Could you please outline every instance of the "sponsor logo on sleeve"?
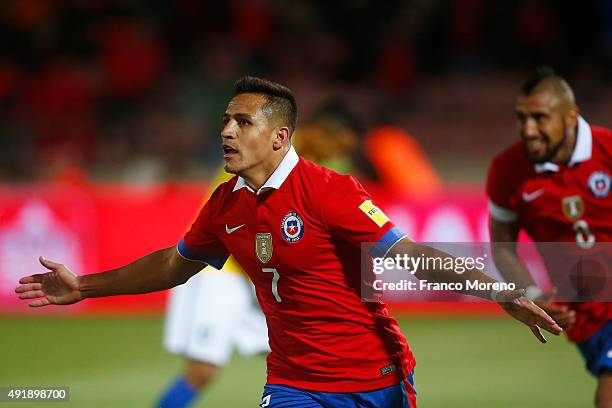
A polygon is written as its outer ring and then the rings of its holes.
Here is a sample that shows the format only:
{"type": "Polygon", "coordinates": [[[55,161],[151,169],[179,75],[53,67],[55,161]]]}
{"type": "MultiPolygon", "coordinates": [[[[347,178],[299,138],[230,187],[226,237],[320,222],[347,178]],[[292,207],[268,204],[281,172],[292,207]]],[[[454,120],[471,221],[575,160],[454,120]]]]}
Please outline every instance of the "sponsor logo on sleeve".
{"type": "Polygon", "coordinates": [[[358,208],[367,215],[371,220],[377,224],[377,226],[382,227],[385,223],[389,221],[389,219],[378,207],[373,204],[371,200],[365,200],[358,208]]]}

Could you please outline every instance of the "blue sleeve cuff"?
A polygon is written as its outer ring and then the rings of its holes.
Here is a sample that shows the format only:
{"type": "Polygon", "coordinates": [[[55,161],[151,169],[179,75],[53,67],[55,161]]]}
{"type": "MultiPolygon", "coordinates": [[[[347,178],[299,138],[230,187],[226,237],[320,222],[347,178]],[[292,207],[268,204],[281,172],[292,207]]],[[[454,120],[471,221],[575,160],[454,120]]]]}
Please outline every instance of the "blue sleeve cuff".
{"type": "Polygon", "coordinates": [[[209,265],[217,269],[221,269],[225,263],[228,258],[228,256],[215,257],[208,255],[195,252],[189,249],[182,239],[177,245],[177,250],[180,255],[184,258],[190,260],[204,262],[209,265]]]}
{"type": "Polygon", "coordinates": [[[406,236],[399,228],[393,227],[381,237],[377,243],[373,247],[370,254],[373,258],[380,258],[385,257],[391,248],[400,240],[406,236]]]}

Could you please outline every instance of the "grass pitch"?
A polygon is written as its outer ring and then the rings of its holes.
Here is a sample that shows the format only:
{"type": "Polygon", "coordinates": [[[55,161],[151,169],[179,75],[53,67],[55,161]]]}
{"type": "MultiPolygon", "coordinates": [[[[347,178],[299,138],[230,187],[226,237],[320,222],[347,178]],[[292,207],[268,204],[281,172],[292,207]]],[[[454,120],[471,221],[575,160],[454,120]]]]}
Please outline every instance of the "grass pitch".
{"type": "MultiPolygon", "coordinates": [[[[543,346],[532,335],[530,331],[509,319],[499,318],[474,319],[456,318],[409,319],[403,318],[400,323],[416,356],[415,384],[420,408],[463,407],[591,407],[596,381],[586,373],[577,349],[562,337],[547,336],[550,342],[543,346]]],[[[0,317],[0,386],[70,386],[70,402],[49,404],[5,403],[0,406],[39,407],[152,407],[161,391],[182,368],[182,360],[163,351],[161,344],[162,318],[116,318],[0,317]]],[[[257,407],[265,379],[265,362],[263,357],[247,358],[236,356],[211,388],[198,402],[197,407],[257,407]]]]}

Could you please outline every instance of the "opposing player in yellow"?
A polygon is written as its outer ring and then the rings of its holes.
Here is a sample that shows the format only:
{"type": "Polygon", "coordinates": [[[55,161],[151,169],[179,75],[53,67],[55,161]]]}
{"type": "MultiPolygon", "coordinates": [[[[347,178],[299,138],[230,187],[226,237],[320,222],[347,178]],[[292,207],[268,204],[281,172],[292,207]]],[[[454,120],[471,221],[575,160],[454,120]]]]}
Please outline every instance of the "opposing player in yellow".
{"type": "MultiPolygon", "coordinates": [[[[158,404],[160,408],[180,408],[190,406],[227,363],[232,353],[235,349],[242,354],[247,355],[269,352],[267,329],[264,317],[256,300],[253,286],[233,257],[231,256],[220,271],[208,266],[183,284],[172,290],[169,298],[164,331],[164,346],[169,352],[184,356],[186,360],[185,370],[164,392],[158,404]]],[[[218,185],[233,177],[221,168],[209,191],[214,191],[218,185]]]]}

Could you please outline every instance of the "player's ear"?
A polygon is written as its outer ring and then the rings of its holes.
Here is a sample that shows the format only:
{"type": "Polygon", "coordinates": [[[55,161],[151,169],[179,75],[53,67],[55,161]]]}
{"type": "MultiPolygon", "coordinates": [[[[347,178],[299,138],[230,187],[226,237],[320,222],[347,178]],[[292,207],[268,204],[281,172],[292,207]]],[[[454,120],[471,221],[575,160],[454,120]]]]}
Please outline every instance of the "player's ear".
{"type": "Polygon", "coordinates": [[[573,106],[575,107],[570,108],[564,119],[565,120],[565,124],[568,129],[572,129],[576,127],[577,125],[579,114],[579,109],[577,106],[573,106]]]}
{"type": "Polygon", "coordinates": [[[273,142],[273,146],[274,150],[278,150],[282,148],[284,146],[289,143],[290,136],[290,132],[288,127],[284,126],[282,127],[276,128],[275,136],[274,137],[273,142]]]}

